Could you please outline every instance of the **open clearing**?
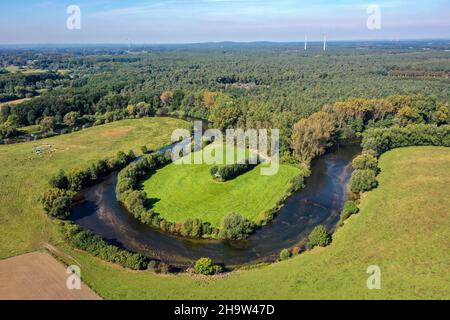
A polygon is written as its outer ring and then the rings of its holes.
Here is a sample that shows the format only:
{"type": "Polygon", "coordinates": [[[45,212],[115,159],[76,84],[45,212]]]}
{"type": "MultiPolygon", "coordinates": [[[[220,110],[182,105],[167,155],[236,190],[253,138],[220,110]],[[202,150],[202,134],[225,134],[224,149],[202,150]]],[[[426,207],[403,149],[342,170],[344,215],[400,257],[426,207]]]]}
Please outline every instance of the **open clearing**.
{"type": "MultiPolygon", "coordinates": [[[[302,171],[294,166],[281,165],[278,174],[271,176],[261,176],[261,165],[246,173],[232,180],[225,182],[215,182],[209,171],[212,165],[202,164],[177,164],[173,163],[161,169],[144,182],[144,189],[152,203],[154,203],[153,210],[169,221],[174,222],[182,222],[189,218],[198,218],[205,222],[209,222],[215,227],[219,227],[223,217],[230,213],[238,213],[256,222],[263,217],[263,213],[274,207],[279,199],[286,193],[292,179],[302,171]]],[[[205,147],[205,152],[209,152],[213,145],[205,147]]]]}
{"type": "Polygon", "coordinates": [[[41,252],[30,253],[0,261],[0,299],[7,300],[97,300],[101,298],[82,283],[81,290],[69,290],[66,285],[68,275],[65,266],[47,253],[41,252]]]}
{"type": "Polygon", "coordinates": [[[239,271],[228,276],[205,282],[185,275],[175,276],[158,276],[148,272],[133,272],[112,266],[86,254],[67,249],[83,266],[84,281],[104,298],[113,299],[314,299],[450,299],[450,240],[447,233],[450,228],[450,148],[436,147],[412,147],[390,151],[381,157],[380,164],[379,188],[365,196],[362,202],[360,214],[351,218],[342,229],[338,230],[330,247],[305,253],[288,261],[249,271],[239,271]],[[382,290],[368,290],[366,286],[368,275],[366,271],[369,265],[379,265],[382,273],[382,290]]]}
{"type": "Polygon", "coordinates": [[[145,145],[150,149],[157,149],[170,143],[170,138],[173,131],[178,128],[188,128],[188,123],[182,120],[170,118],[146,118],[137,120],[125,120],[83,130],[78,132],[36,141],[10,145],[0,145],[0,259],[36,250],[45,242],[56,244],[60,241],[57,228],[45,214],[38,200],[44,191],[49,188],[48,181],[50,177],[61,169],[83,168],[93,161],[113,156],[119,151],[126,151],[133,149],[136,154],[140,154],[140,147],[145,145]],[[42,150],[41,155],[35,152],[36,146],[42,150]]]}
{"type": "Polygon", "coordinates": [[[12,106],[20,104],[26,101],[28,101],[34,98],[22,98],[24,99],[19,99],[6,102],[4,102],[0,103],[0,108],[7,105],[12,106]]]}

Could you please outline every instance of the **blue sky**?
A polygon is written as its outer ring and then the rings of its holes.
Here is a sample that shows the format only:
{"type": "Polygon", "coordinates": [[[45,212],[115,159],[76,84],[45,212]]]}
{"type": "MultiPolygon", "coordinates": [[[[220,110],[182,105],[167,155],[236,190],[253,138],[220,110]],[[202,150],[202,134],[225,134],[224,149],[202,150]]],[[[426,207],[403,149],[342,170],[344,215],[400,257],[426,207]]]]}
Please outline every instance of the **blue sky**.
{"type": "Polygon", "coordinates": [[[0,44],[29,43],[181,43],[219,41],[303,41],[305,33],[312,40],[319,40],[325,31],[331,40],[394,39],[450,38],[450,0],[380,0],[366,1],[344,0],[149,0],[70,0],[0,0],[0,44]],[[66,8],[73,4],[81,8],[81,30],[67,30],[66,25],[67,15],[66,8]],[[381,30],[368,30],[366,23],[369,16],[366,11],[369,4],[378,4],[381,9],[381,30]]]}

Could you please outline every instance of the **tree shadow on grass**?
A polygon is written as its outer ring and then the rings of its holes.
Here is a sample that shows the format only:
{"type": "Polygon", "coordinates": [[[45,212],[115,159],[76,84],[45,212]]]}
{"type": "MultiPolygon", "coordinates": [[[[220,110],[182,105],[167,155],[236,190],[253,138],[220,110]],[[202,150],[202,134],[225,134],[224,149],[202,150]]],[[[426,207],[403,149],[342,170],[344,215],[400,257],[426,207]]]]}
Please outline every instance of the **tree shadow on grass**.
{"type": "Polygon", "coordinates": [[[157,203],[161,201],[161,199],[157,198],[148,198],[145,203],[145,207],[149,209],[152,209],[155,205],[157,203]]]}

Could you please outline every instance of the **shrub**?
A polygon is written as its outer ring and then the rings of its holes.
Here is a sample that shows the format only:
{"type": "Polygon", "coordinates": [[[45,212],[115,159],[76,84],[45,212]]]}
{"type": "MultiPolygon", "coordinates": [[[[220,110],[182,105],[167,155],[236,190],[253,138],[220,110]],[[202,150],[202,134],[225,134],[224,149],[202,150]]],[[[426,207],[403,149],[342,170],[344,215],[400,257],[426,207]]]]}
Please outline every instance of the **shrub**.
{"type": "Polygon", "coordinates": [[[157,269],[154,271],[157,273],[166,274],[170,272],[170,266],[168,264],[164,263],[159,263],[157,269]]]}
{"type": "Polygon", "coordinates": [[[362,147],[364,151],[373,150],[376,155],[380,155],[387,151],[396,148],[410,146],[443,146],[450,147],[450,125],[437,126],[433,125],[418,124],[416,125],[410,125],[406,127],[398,127],[379,129],[374,129],[366,130],[363,135],[362,147]]]}
{"type": "Polygon", "coordinates": [[[144,208],[145,202],[147,197],[145,192],[136,190],[129,193],[125,200],[125,203],[131,212],[135,212],[144,208]]]}
{"type": "Polygon", "coordinates": [[[252,164],[251,164],[247,162],[243,164],[236,164],[221,166],[215,166],[210,169],[210,172],[213,178],[216,180],[223,182],[231,180],[251,170],[257,166],[252,164]]]}
{"type": "Polygon", "coordinates": [[[292,255],[295,256],[299,255],[301,251],[301,248],[297,246],[296,246],[292,248],[292,255]]]}
{"type": "Polygon", "coordinates": [[[316,226],[310,234],[308,238],[307,249],[311,249],[317,246],[325,247],[331,243],[331,237],[328,233],[326,229],[323,225],[318,225],[320,226],[316,226]]]}
{"type": "Polygon", "coordinates": [[[110,245],[104,240],[90,231],[85,231],[71,223],[68,223],[62,226],[62,233],[69,244],[77,249],[85,251],[95,256],[107,261],[119,264],[124,267],[135,270],[145,270],[148,266],[148,259],[145,257],[139,254],[120,249],[116,246],[110,245]]]}
{"type": "Polygon", "coordinates": [[[219,235],[220,239],[235,240],[241,240],[247,238],[249,234],[253,232],[255,228],[255,224],[249,220],[236,213],[231,213],[224,218],[221,224],[221,229],[219,235]]]}
{"type": "Polygon", "coordinates": [[[279,256],[281,261],[287,260],[289,259],[291,255],[288,249],[284,249],[281,251],[279,256]]]}
{"type": "Polygon", "coordinates": [[[67,189],[68,189],[69,185],[69,182],[65,173],[64,170],[60,170],[59,172],[52,177],[50,179],[49,183],[52,188],[67,189]]]}
{"type": "Polygon", "coordinates": [[[202,225],[203,225],[201,220],[199,219],[194,219],[188,218],[183,224],[180,231],[181,235],[185,236],[198,238],[202,236],[203,235],[202,230],[203,232],[202,225]]]}
{"type": "Polygon", "coordinates": [[[112,161],[112,165],[115,169],[119,169],[124,167],[129,163],[127,155],[122,151],[119,151],[116,156],[112,161]]]}
{"type": "Polygon", "coordinates": [[[290,188],[289,186],[288,192],[292,194],[293,193],[305,187],[304,180],[305,180],[303,174],[300,174],[291,179],[290,184],[290,188]]]}
{"type": "Polygon", "coordinates": [[[145,257],[139,254],[135,253],[129,253],[131,252],[124,251],[126,256],[126,261],[123,266],[130,269],[135,270],[143,270],[147,268],[147,264],[148,264],[145,257]]]}
{"type": "Polygon", "coordinates": [[[358,156],[352,161],[352,165],[355,170],[363,170],[368,169],[376,171],[378,167],[378,161],[376,157],[367,153],[363,154],[358,156]]]}
{"type": "MultiPolygon", "coordinates": [[[[138,219],[143,223],[168,231],[175,232],[175,224],[160,218],[159,215],[147,208],[147,194],[143,191],[137,189],[140,180],[152,174],[156,169],[161,167],[171,161],[171,151],[169,150],[165,154],[157,153],[142,156],[139,160],[133,162],[124,168],[119,172],[118,179],[116,186],[116,191],[117,197],[121,202],[125,204],[129,211],[138,219]]],[[[197,237],[201,237],[210,227],[200,221],[192,221],[186,221],[183,230],[183,234],[187,236],[197,237]]],[[[115,163],[122,163],[124,160],[124,154],[119,154],[115,163]]],[[[130,161],[135,158],[131,151],[126,158],[130,161]]]]}
{"type": "Polygon", "coordinates": [[[141,146],[141,149],[140,147],[142,154],[146,154],[148,152],[148,148],[144,145],[145,146],[141,146]]]}
{"type": "Polygon", "coordinates": [[[156,260],[152,260],[148,263],[147,267],[147,271],[148,270],[155,272],[157,268],[158,264],[156,260]]]}
{"type": "Polygon", "coordinates": [[[64,120],[63,120],[66,125],[70,127],[74,127],[77,123],[80,116],[79,112],[69,112],[64,116],[64,120]]]}
{"type": "MultiPolygon", "coordinates": [[[[96,182],[102,177],[106,175],[111,171],[107,160],[100,160],[96,162],[91,164],[87,171],[89,176],[89,178],[86,184],[92,184],[96,182]]],[[[84,187],[88,186],[89,185],[85,185],[84,187]]]]}
{"type": "Polygon", "coordinates": [[[212,166],[210,169],[210,173],[213,178],[215,178],[216,175],[219,169],[219,167],[217,166],[212,166]]]}
{"type": "Polygon", "coordinates": [[[342,224],[345,220],[347,220],[351,215],[356,214],[359,212],[359,209],[354,201],[347,201],[344,205],[344,207],[341,213],[340,223],[342,224]]]}
{"type": "Polygon", "coordinates": [[[84,188],[90,183],[91,179],[90,180],[91,175],[89,171],[90,170],[79,170],[71,169],[67,175],[67,177],[69,184],[69,189],[75,191],[80,191],[84,188]]]}
{"type": "Polygon", "coordinates": [[[200,258],[195,264],[194,269],[197,274],[205,275],[209,275],[216,274],[222,272],[222,267],[217,265],[214,265],[212,260],[209,258],[200,258]]]}
{"type": "Polygon", "coordinates": [[[71,197],[67,196],[62,196],[64,197],[59,197],[55,199],[54,200],[51,208],[48,214],[53,217],[63,219],[67,218],[70,214],[71,207],[72,201],[71,197]]]}
{"type": "Polygon", "coordinates": [[[377,183],[375,171],[367,169],[363,169],[365,170],[357,170],[353,172],[350,182],[350,185],[351,191],[357,193],[369,191],[377,187],[378,185],[378,181],[377,183]]]}

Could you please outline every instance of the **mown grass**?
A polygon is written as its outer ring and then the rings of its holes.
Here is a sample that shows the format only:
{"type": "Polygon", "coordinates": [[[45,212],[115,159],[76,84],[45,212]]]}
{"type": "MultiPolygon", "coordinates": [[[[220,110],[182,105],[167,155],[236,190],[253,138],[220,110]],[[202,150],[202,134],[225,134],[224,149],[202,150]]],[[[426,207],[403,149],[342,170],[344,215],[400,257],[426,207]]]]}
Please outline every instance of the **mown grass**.
{"type": "MultiPolygon", "coordinates": [[[[179,160],[178,163],[173,163],[159,170],[143,183],[144,189],[153,205],[153,210],[169,221],[176,222],[182,222],[189,218],[198,218],[205,222],[209,222],[215,227],[219,227],[223,217],[230,213],[239,213],[243,216],[256,222],[263,218],[263,213],[276,206],[278,200],[285,194],[290,186],[290,181],[301,172],[297,167],[281,165],[277,174],[270,176],[261,176],[261,168],[268,164],[261,164],[252,170],[232,180],[224,182],[215,181],[210,174],[210,168],[214,165],[202,164],[182,164],[179,160]]],[[[205,147],[205,152],[211,153],[210,149],[213,145],[205,147]]],[[[235,159],[239,156],[235,150],[235,159]]]]}
{"type": "Polygon", "coordinates": [[[327,248],[305,253],[287,261],[249,271],[240,271],[224,277],[205,281],[184,275],[174,276],[158,276],[148,272],[131,272],[103,262],[86,254],[68,250],[81,266],[83,278],[96,292],[109,299],[316,299],[450,299],[450,275],[449,270],[450,248],[450,196],[450,148],[428,147],[415,147],[394,150],[382,156],[380,164],[379,188],[365,196],[362,201],[360,214],[354,216],[335,234],[333,244],[327,248]],[[382,273],[382,290],[368,290],[366,286],[368,276],[366,272],[368,265],[379,265],[382,273]]]}
{"type": "Polygon", "coordinates": [[[44,213],[37,199],[48,187],[48,179],[60,169],[81,168],[86,166],[92,161],[113,156],[119,151],[127,151],[133,149],[136,153],[140,153],[140,146],[145,145],[150,149],[155,149],[170,143],[170,138],[173,130],[177,128],[188,128],[188,123],[184,121],[170,118],[147,118],[138,120],[124,120],[66,135],[30,142],[11,145],[0,145],[0,259],[37,249],[44,242],[53,242],[58,241],[58,231],[44,213]],[[41,155],[36,154],[34,148],[41,145],[43,151],[41,155]]]}

